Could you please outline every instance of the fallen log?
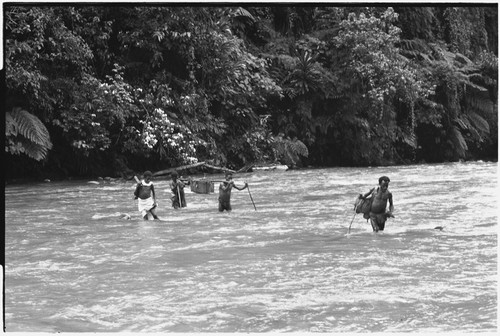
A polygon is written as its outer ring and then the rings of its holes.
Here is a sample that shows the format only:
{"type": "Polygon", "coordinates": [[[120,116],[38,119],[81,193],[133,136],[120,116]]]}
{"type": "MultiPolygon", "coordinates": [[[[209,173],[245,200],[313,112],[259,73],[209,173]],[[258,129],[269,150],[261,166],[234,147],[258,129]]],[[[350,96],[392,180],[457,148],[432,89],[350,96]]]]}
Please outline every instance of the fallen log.
{"type": "Polygon", "coordinates": [[[205,162],[200,162],[195,164],[180,166],[175,168],[171,168],[153,173],[153,176],[157,176],[170,174],[174,171],[176,171],[193,168],[205,165],[205,162]]]}
{"type": "Polygon", "coordinates": [[[255,166],[253,167],[253,171],[264,171],[277,170],[281,170],[285,171],[289,169],[290,168],[286,165],[276,164],[271,164],[273,165],[265,166],[255,166]]]}
{"type": "Polygon", "coordinates": [[[252,169],[255,165],[253,162],[252,164],[250,164],[246,165],[237,171],[237,173],[241,173],[251,171],[252,169]]]}
{"type": "Polygon", "coordinates": [[[208,168],[225,172],[228,171],[226,172],[236,173],[236,171],[230,169],[225,167],[218,167],[211,165],[205,163],[204,166],[208,168]]]}
{"type": "Polygon", "coordinates": [[[174,171],[180,171],[188,169],[190,169],[198,167],[204,167],[219,171],[235,173],[236,171],[223,167],[219,167],[208,164],[204,162],[200,162],[194,164],[181,166],[164,170],[163,170],[153,173],[153,176],[158,176],[171,174],[174,171]]]}

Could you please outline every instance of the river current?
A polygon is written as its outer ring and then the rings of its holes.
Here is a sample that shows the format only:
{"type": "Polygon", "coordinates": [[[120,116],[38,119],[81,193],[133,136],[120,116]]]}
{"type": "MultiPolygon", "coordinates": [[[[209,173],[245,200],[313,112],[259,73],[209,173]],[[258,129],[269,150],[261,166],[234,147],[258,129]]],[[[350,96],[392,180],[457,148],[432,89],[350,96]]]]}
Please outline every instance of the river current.
{"type": "MultiPolygon", "coordinates": [[[[468,162],[441,164],[362,168],[336,168],[286,171],[261,171],[234,175],[236,185],[249,182],[250,190],[232,190],[232,213],[219,213],[217,209],[217,183],[213,194],[186,193],[187,207],[175,211],[171,206],[167,178],[154,178],[160,221],[142,221],[133,197],[133,181],[92,184],[85,181],[69,181],[22,185],[5,185],[5,328],[7,332],[221,332],[247,333],[268,332],[323,332],[327,333],[362,332],[497,332],[498,277],[498,179],[496,163],[468,162]],[[369,223],[353,211],[354,198],[376,186],[381,175],[390,176],[395,209],[383,232],[373,233],[369,223]],[[119,219],[119,213],[130,213],[132,220],[119,219]]],[[[209,179],[220,180],[222,175],[209,175],[209,179]]]]}

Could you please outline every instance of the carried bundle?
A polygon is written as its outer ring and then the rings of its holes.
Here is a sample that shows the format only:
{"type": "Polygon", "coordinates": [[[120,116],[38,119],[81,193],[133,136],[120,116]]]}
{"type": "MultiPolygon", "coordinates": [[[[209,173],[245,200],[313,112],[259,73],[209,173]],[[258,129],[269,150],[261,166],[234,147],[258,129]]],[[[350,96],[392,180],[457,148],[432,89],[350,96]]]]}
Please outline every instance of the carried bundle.
{"type": "Polygon", "coordinates": [[[370,213],[373,197],[374,196],[368,197],[364,197],[360,194],[356,199],[354,205],[355,214],[356,213],[363,213],[363,217],[368,220],[370,217],[369,213],[370,213]]]}
{"type": "Polygon", "coordinates": [[[196,193],[205,194],[213,193],[214,191],[214,182],[209,180],[192,180],[190,186],[191,184],[191,191],[196,193]]]}

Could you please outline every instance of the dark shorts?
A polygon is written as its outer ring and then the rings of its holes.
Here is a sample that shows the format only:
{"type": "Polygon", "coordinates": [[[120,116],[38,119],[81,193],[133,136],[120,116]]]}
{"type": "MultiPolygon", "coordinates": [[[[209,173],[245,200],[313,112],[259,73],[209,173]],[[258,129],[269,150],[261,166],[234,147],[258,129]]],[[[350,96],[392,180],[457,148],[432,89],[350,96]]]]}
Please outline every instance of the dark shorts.
{"type": "Polygon", "coordinates": [[[219,212],[223,212],[224,210],[231,211],[232,209],[229,201],[223,201],[219,200],[219,212]]]}
{"type": "Polygon", "coordinates": [[[383,231],[385,227],[385,223],[387,219],[387,215],[385,213],[381,214],[370,213],[370,222],[372,226],[373,230],[373,231],[377,232],[378,231],[383,231]]]}
{"type": "MultiPolygon", "coordinates": [[[[176,209],[178,209],[180,207],[179,198],[178,196],[172,196],[171,198],[172,202],[172,206],[176,209]]],[[[181,194],[181,197],[182,207],[186,207],[186,201],[184,197],[185,196],[181,194]]]]}

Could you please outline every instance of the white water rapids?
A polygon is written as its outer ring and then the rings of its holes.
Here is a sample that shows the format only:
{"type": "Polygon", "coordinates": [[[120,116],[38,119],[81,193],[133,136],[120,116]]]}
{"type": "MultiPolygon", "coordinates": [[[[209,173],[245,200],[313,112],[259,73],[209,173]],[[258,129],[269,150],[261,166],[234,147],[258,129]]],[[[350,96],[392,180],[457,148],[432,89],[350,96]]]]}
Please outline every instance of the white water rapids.
{"type": "MultiPolygon", "coordinates": [[[[153,179],[159,201],[158,214],[162,221],[142,221],[133,198],[134,182],[93,185],[81,180],[23,185],[6,185],[5,190],[5,327],[8,332],[329,332],[497,332],[498,191],[496,163],[472,162],[372,168],[337,168],[306,170],[257,172],[233,176],[238,185],[248,182],[257,210],[253,207],[247,190],[232,190],[232,213],[217,213],[217,183],[214,194],[186,193],[188,207],[175,211],[170,205],[167,179],[153,179]],[[361,215],[355,216],[350,235],[346,232],[354,214],[353,205],[356,196],[377,185],[380,175],[390,176],[396,217],[388,220],[384,232],[374,233],[361,215]],[[130,213],[132,220],[119,219],[117,213],[130,213]]],[[[209,177],[220,181],[221,175],[209,177]]]]}

